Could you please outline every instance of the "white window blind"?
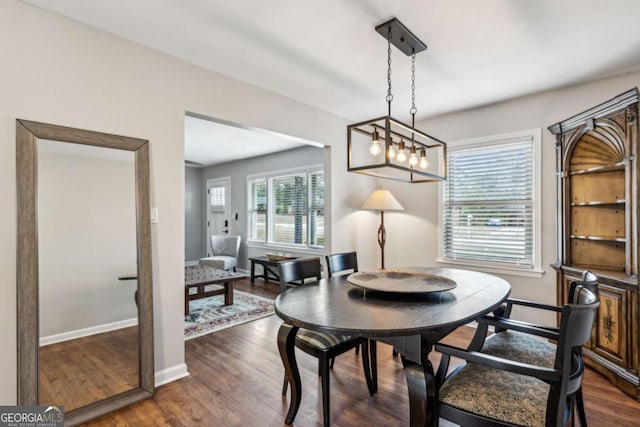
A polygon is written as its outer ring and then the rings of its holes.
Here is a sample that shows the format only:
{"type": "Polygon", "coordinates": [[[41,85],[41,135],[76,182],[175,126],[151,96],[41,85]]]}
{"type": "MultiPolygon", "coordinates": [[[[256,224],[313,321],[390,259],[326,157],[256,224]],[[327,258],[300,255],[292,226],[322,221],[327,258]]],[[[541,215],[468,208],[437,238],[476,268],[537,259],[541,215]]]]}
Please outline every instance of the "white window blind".
{"type": "Polygon", "coordinates": [[[306,245],[308,241],[307,232],[308,194],[306,174],[293,174],[295,175],[278,176],[271,179],[272,191],[273,197],[275,204],[274,208],[271,212],[272,218],[271,224],[272,228],[270,239],[271,243],[294,244],[306,245]]]}
{"type": "Polygon", "coordinates": [[[310,174],[310,179],[311,183],[310,188],[310,222],[310,245],[317,246],[324,246],[324,176],[323,172],[315,172],[310,174]]]}
{"type": "Polygon", "coordinates": [[[266,241],[267,219],[267,180],[264,178],[249,180],[249,209],[248,213],[249,223],[249,240],[260,241],[266,241]]]}
{"type": "Polygon", "coordinates": [[[225,187],[221,186],[219,187],[213,187],[209,189],[209,204],[210,212],[224,212],[226,203],[225,192],[225,187]]]}
{"type": "Polygon", "coordinates": [[[322,170],[315,169],[290,172],[283,174],[273,174],[248,178],[248,240],[256,242],[263,242],[269,245],[298,246],[305,246],[311,248],[324,247],[325,235],[324,206],[324,174],[322,170]]]}
{"type": "Polygon", "coordinates": [[[451,260],[466,260],[502,264],[523,268],[532,268],[534,264],[534,155],[532,137],[519,141],[489,145],[478,148],[465,148],[449,151],[447,158],[448,177],[443,186],[443,258],[451,260]]]}

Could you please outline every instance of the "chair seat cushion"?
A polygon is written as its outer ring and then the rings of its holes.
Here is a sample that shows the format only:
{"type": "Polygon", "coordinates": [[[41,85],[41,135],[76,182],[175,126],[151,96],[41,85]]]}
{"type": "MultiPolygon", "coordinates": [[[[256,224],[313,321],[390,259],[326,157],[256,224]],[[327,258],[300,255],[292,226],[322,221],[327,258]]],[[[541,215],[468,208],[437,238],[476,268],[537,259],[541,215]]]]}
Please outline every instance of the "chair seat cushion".
{"type": "Polygon", "coordinates": [[[320,350],[324,350],[354,339],[354,337],[341,335],[336,335],[308,330],[300,328],[295,339],[301,341],[310,346],[320,350]]]}
{"type": "Polygon", "coordinates": [[[445,383],[440,390],[439,401],[456,408],[475,414],[519,426],[540,427],[545,427],[546,405],[550,386],[535,378],[503,371],[474,363],[468,363],[449,379],[445,383]]]}
{"type": "MultiPolygon", "coordinates": [[[[544,426],[549,385],[535,378],[494,369],[474,363],[468,363],[455,374],[442,386],[439,396],[441,402],[465,411],[520,426],[544,426]]],[[[544,367],[553,367],[557,346],[543,339],[518,332],[507,331],[492,335],[487,339],[481,351],[494,356],[544,367]]]]}
{"type": "Polygon", "coordinates": [[[543,367],[553,368],[556,354],[556,345],[551,343],[547,340],[527,334],[513,331],[506,331],[489,336],[482,348],[481,352],[494,356],[543,367]]]}
{"type": "Polygon", "coordinates": [[[200,259],[199,262],[201,265],[205,265],[216,268],[224,270],[228,270],[233,268],[237,266],[237,259],[233,257],[220,255],[221,256],[215,256],[203,258],[200,259]]]}

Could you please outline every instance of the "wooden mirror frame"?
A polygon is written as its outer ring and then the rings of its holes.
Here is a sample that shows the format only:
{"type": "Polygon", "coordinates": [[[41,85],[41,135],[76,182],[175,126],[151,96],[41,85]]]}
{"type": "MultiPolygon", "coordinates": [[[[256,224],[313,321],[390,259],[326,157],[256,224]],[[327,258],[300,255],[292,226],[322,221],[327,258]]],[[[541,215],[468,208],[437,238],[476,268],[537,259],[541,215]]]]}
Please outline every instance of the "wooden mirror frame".
{"type": "Polygon", "coordinates": [[[65,413],[65,425],[77,425],[141,400],[152,397],[154,393],[154,360],[150,207],[149,160],[149,145],[147,140],[133,138],[17,119],[16,129],[17,191],[17,393],[17,405],[38,405],[39,385],[39,333],[37,187],[38,139],[43,139],[131,151],[135,153],[135,174],[137,253],[137,292],[139,339],[139,387],[104,399],[65,413]]]}

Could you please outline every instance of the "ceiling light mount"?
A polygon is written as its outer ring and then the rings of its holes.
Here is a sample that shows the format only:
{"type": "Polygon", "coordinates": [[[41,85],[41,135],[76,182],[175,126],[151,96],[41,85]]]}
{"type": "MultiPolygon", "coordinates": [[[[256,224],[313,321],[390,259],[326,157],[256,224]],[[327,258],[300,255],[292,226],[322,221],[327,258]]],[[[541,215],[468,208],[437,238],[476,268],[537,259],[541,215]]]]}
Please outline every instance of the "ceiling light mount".
{"type": "Polygon", "coordinates": [[[403,24],[402,24],[397,18],[393,18],[375,27],[375,30],[383,37],[387,39],[389,32],[391,33],[390,43],[409,57],[413,53],[419,53],[427,49],[427,45],[419,39],[403,24]]]}
{"type": "Polygon", "coordinates": [[[348,171],[411,183],[441,181],[446,179],[446,143],[415,128],[415,117],[417,110],[415,103],[415,55],[428,47],[397,19],[393,18],[374,28],[387,42],[387,93],[385,99],[388,105],[388,115],[354,124],[348,126],[348,171]],[[412,119],[411,126],[391,117],[391,103],[393,99],[391,75],[391,44],[411,58],[411,105],[409,111],[412,119]],[[427,157],[432,160],[437,159],[440,161],[428,161],[427,157]],[[399,141],[397,145],[394,138],[399,141]]]}

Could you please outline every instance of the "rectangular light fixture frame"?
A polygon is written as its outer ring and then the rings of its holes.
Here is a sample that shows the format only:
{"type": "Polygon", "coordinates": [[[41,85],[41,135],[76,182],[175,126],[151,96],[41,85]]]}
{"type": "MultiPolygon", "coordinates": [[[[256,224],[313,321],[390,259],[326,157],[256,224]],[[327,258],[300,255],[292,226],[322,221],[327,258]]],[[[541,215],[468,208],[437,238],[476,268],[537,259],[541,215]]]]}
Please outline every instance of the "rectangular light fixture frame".
{"type": "Polygon", "coordinates": [[[348,160],[348,171],[403,182],[413,183],[434,182],[446,180],[446,153],[447,147],[446,143],[411,126],[389,116],[385,116],[353,124],[347,126],[348,160]],[[419,152],[423,147],[427,153],[437,153],[437,160],[431,157],[430,162],[436,160],[439,164],[435,168],[438,172],[422,170],[417,167],[410,166],[408,162],[400,163],[396,160],[392,160],[389,155],[389,149],[393,143],[396,147],[400,137],[404,140],[407,150],[413,144],[419,152]],[[383,149],[380,156],[371,156],[372,163],[356,166],[354,160],[354,147],[355,141],[354,134],[359,134],[367,136],[363,142],[370,143],[374,128],[380,135],[383,149]],[[380,157],[384,158],[382,162],[376,159],[380,157]]]}

